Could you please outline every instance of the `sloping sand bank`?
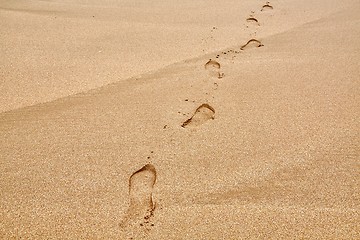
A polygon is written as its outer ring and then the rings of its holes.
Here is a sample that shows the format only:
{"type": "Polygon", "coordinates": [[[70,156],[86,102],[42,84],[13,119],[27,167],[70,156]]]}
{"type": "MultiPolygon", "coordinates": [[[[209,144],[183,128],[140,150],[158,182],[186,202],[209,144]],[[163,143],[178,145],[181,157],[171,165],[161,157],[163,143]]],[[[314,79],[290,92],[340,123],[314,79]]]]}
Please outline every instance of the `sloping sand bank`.
{"type": "Polygon", "coordinates": [[[261,12],[263,3],[251,0],[239,1],[227,0],[220,3],[215,0],[200,1],[186,0],[180,1],[108,0],[104,1],[94,0],[1,0],[0,5],[0,80],[0,112],[46,102],[85,91],[159,69],[177,62],[220,50],[247,40],[249,34],[257,33],[263,37],[287,30],[313,20],[321,18],[333,12],[349,7],[353,1],[298,1],[290,0],[273,2],[275,8],[271,11],[261,12]],[[254,11],[261,27],[254,28],[245,20],[254,11]]]}

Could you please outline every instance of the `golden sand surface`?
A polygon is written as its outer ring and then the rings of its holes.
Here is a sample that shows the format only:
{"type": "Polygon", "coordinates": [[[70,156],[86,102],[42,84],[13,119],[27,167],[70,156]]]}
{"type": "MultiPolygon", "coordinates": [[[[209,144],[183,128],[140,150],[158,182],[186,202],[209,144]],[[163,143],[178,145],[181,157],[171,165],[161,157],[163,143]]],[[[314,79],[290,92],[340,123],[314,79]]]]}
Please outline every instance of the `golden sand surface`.
{"type": "Polygon", "coordinates": [[[267,1],[233,0],[217,1],[73,0],[1,0],[0,6],[0,239],[360,239],[360,146],[359,142],[360,92],[360,2],[353,0],[340,1],[280,0],[267,1]]]}

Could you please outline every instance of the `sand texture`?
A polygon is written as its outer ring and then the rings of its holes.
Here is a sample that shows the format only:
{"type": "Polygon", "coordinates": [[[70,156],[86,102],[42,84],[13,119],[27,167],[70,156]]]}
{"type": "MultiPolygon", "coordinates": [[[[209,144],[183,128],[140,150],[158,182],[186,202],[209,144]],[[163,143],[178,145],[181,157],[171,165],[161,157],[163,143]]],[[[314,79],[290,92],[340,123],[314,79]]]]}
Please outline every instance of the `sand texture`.
{"type": "Polygon", "coordinates": [[[360,239],[360,3],[356,0],[335,1],[285,0],[262,1],[244,0],[207,1],[83,0],[2,0],[0,7],[0,239],[360,239]]]}

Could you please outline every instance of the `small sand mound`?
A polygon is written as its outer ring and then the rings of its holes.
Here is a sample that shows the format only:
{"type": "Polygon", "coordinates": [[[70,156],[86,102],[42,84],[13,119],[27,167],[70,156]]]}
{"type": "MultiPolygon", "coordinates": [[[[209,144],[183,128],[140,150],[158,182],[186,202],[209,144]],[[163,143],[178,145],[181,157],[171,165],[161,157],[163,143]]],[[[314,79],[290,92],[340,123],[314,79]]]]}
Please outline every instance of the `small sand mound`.
{"type": "Polygon", "coordinates": [[[192,117],[185,121],[182,125],[182,127],[195,127],[199,126],[203,124],[207,121],[215,118],[215,109],[208,104],[201,104],[196,110],[192,117]]]}
{"type": "Polygon", "coordinates": [[[253,48],[265,46],[258,40],[256,39],[250,39],[247,43],[240,48],[241,50],[245,50],[253,48]]]}

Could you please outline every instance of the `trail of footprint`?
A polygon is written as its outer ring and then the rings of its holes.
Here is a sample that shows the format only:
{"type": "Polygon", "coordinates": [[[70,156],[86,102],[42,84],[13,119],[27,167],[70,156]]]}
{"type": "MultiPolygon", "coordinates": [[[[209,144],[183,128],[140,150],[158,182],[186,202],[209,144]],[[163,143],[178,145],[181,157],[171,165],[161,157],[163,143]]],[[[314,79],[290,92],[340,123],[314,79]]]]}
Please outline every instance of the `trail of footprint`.
{"type": "Polygon", "coordinates": [[[257,47],[261,47],[264,46],[259,40],[255,39],[250,39],[247,43],[240,48],[242,50],[246,50],[257,47]]]}
{"type": "Polygon", "coordinates": [[[192,117],[185,121],[181,126],[185,128],[188,127],[197,127],[203,124],[207,121],[215,118],[215,109],[208,104],[202,104],[196,109],[194,115],[193,113],[192,117]]]}
{"type": "Polygon", "coordinates": [[[153,188],[156,181],[156,171],[155,167],[151,164],[147,164],[137,171],[132,174],[129,179],[129,191],[130,205],[127,213],[124,219],[120,225],[125,228],[130,228],[136,225],[142,227],[144,231],[149,231],[152,226],[155,225],[151,221],[155,207],[152,196],[153,188]]]}

